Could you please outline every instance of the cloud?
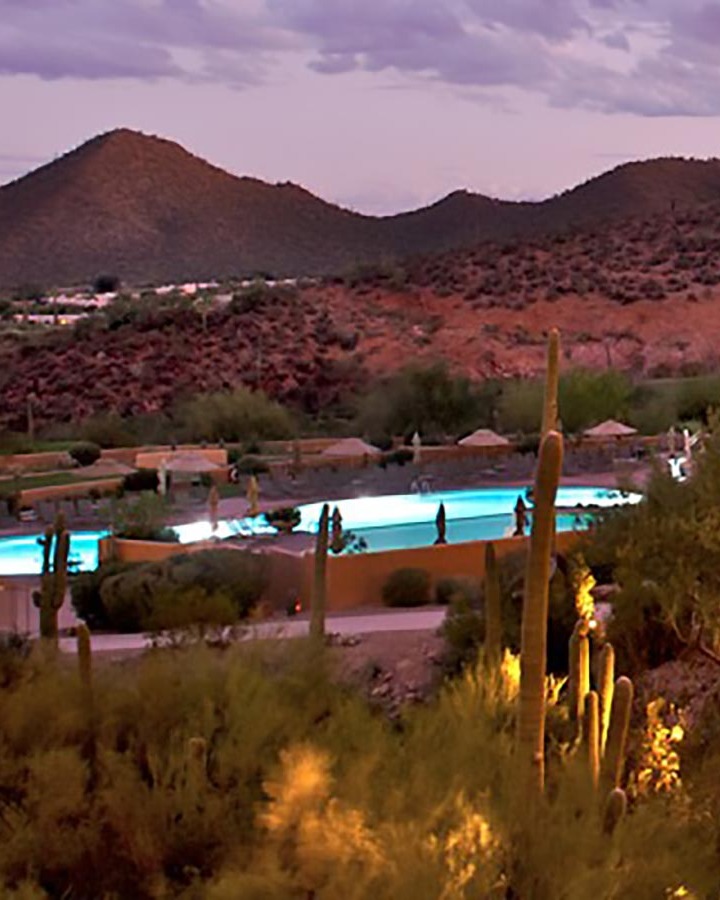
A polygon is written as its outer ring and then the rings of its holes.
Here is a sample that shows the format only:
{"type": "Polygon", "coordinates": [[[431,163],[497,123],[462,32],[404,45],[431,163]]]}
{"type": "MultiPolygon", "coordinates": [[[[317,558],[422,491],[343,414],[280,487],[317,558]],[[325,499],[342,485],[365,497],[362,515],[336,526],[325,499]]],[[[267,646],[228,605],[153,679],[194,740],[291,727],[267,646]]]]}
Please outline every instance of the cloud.
{"type": "Polygon", "coordinates": [[[46,79],[180,79],[219,83],[239,88],[258,85],[282,72],[285,53],[304,59],[310,69],[326,77],[341,78],[353,72],[396,73],[399,84],[445,83],[458,92],[476,88],[503,103],[515,89],[536,94],[555,106],[648,116],[714,116],[720,111],[720,0],[33,0],[31,0],[0,0],[0,73],[34,75],[46,79]]]}

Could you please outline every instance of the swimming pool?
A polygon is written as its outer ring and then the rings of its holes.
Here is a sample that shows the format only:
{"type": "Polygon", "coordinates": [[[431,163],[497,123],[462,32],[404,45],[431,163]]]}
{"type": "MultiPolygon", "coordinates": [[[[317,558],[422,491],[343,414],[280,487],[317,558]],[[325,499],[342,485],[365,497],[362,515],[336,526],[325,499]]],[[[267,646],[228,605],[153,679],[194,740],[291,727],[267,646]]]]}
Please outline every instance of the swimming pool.
{"type": "MultiPolygon", "coordinates": [[[[477,540],[499,539],[512,531],[514,523],[513,509],[518,497],[526,495],[526,489],[514,487],[355,498],[331,502],[331,509],[337,506],[342,516],[344,529],[365,540],[369,552],[425,546],[433,543],[437,535],[435,521],[440,503],[444,503],[446,514],[446,536],[449,543],[477,540]]],[[[557,529],[564,532],[584,523],[581,508],[604,507],[640,501],[640,494],[625,494],[603,488],[586,486],[582,487],[561,487],[558,491],[557,506],[572,513],[558,513],[557,529]]],[[[0,538],[0,575],[35,575],[41,572],[42,549],[38,542],[40,534],[0,538]]],[[[72,532],[70,547],[70,560],[76,571],[91,571],[98,566],[98,541],[106,531],[72,532]]],[[[220,521],[214,536],[221,538],[276,533],[261,517],[220,521]]],[[[208,519],[174,527],[180,543],[187,544],[209,539],[214,535],[208,519]]],[[[300,506],[301,522],[296,530],[316,534],[323,504],[319,502],[300,506]]]]}
{"type": "MultiPolygon", "coordinates": [[[[393,549],[404,549],[432,544],[437,536],[435,521],[440,503],[444,503],[446,514],[446,538],[451,543],[475,540],[497,539],[512,531],[514,524],[513,509],[519,495],[526,496],[526,487],[514,487],[353,498],[330,502],[331,508],[338,507],[342,517],[343,529],[365,540],[369,552],[393,549]]],[[[627,494],[592,486],[560,487],[557,497],[557,507],[574,512],[558,515],[557,524],[559,530],[570,530],[580,524],[575,511],[580,508],[605,507],[640,500],[640,494],[627,494]]],[[[225,520],[219,523],[216,535],[220,538],[276,533],[260,516],[256,519],[225,520]]],[[[210,522],[206,520],[175,527],[181,544],[210,539],[212,534],[210,522]]],[[[300,505],[301,520],[295,531],[316,533],[323,502],[300,505]]]]}

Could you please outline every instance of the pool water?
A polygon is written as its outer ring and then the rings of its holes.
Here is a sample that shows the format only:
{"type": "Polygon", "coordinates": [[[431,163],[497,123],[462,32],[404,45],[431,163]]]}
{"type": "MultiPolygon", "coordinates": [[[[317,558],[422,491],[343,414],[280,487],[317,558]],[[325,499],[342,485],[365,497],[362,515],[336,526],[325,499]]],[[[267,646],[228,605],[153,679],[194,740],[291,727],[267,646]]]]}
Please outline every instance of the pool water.
{"type": "MultiPolygon", "coordinates": [[[[419,547],[434,543],[437,535],[435,520],[440,503],[444,503],[446,514],[446,539],[450,543],[501,538],[512,533],[514,526],[513,509],[519,495],[526,499],[526,489],[515,487],[357,498],[331,502],[331,509],[337,506],[342,516],[344,531],[351,531],[366,542],[368,552],[419,547]]],[[[639,501],[641,495],[590,487],[563,487],[558,490],[557,505],[561,510],[573,510],[558,514],[557,527],[562,532],[587,525],[589,509],[639,501]]],[[[41,573],[42,551],[37,535],[0,538],[0,575],[35,575],[41,573]]],[[[89,531],[71,533],[70,561],[76,571],[90,571],[98,566],[98,542],[107,532],[89,531]]],[[[261,517],[220,521],[214,536],[221,538],[276,533],[261,517]]],[[[180,543],[185,544],[209,539],[214,535],[208,519],[174,527],[180,543]]],[[[301,521],[296,531],[316,534],[323,503],[301,505],[301,521]]]]}

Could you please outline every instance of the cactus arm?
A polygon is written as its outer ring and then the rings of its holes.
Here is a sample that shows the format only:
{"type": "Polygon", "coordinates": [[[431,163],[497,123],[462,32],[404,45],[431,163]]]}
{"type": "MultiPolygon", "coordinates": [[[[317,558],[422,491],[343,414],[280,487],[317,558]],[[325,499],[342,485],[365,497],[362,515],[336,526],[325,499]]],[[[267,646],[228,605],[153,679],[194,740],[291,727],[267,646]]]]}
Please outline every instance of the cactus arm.
{"type": "Polygon", "coordinates": [[[590,689],[590,662],[588,628],[586,621],[580,618],[575,625],[569,644],[569,666],[568,687],[569,709],[571,720],[580,723],[583,718],[585,699],[590,689]]]}
{"type": "Polygon", "coordinates": [[[554,328],[550,331],[547,352],[547,363],[541,435],[543,437],[549,432],[557,428],[559,418],[558,403],[559,359],[559,346],[560,338],[558,329],[554,328]]]}
{"type": "Polygon", "coordinates": [[[601,728],[600,737],[600,744],[601,754],[604,755],[606,745],[614,690],[615,670],[615,658],[614,649],[610,643],[606,643],[601,652],[599,666],[599,683],[598,688],[600,703],[601,728]]]}
{"type": "Polygon", "coordinates": [[[554,506],[562,463],[562,436],[551,430],[542,440],[534,486],[535,505],[526,573],[521,635],[521,665],[520,696],[517,729],[519,763],[529,791],[538,794],[542,793],[544,784],[545,684],[548,604],[551,561],[554,536],[554,506]]]}
{"type": "Polygon", "coordinates": [[[485,653],[486,661],[489,667],[495,669],[499,666],[501,660],[502,646],[501,597],[498,569],[494,544],[488,541],[485,546],[485,574],[484,578],[485,596],[485,653]]]}
{"type": "Polygon", "coordinates": [[[597,789],[599,781],[600,759],[600,733],[599,710],[599,698],[596,691],[588,691],[584,699],[583,722],[583,744],[585,749],[589,773],[593,788],[597,789]]]}
{"type": "Polygon", "coordinates": [[[318,531],[316,540],[314,582],[311,605],[310,634],[311,638],[321,640],[325,633],[326,594],[327,590],[326,578],[327,572],[327,561],[329,537],[329,505],[325,504],[322,509],[318,527],[318,531]]]}
{"type": "Polygon", "coordinates": [[[615,682],[605,753],[602,765],[601,777],[604,784],[608,790],[619,787],[622,777],[625,761],[625,754],[634,689],[632,681],[628,678],[623,676],[615,682]]]}
{"type": "Polygon", "coordinates": [[[603,817],[603,831],[606,835],[611,836],[626,814],[627,804],[627,799],[625,791],[619,788],[615,788],[607,795],[603,817]]]}

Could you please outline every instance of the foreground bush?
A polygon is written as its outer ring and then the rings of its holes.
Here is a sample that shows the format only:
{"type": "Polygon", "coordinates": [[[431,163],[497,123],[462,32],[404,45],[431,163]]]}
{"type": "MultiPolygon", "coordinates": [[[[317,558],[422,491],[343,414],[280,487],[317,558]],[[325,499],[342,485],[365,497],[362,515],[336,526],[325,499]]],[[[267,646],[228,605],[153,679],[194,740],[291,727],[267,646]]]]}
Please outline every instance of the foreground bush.
{"type": "Polygon", "coordinates": [[[77,614],[92,627],[127,632],[179,627],[183,621],[190,624],[206,621],[213,624],[226,624],[247,618],[260,599],[267,584],[267,566],[264,557],[246,551],[223,549],[174,556],[161,563],[129,564],[107,563],[91,573],[84,573],[73,578],[71,588],[73,605],[77,614]],[[204,608],[198,593],[206,598],[206,607],[215,609],[214,618],[204,608]],[[177,613],[171,612],[174,602],[177,613]],[[198,613],[193,621],[194,609],[198,613]]]}
{"type": "Polygon", "coordinates": [[[395,571],[388,577],[382,588],[382,598],[385,605],[391,607],[414,607],[429,604],[430,600],[430,575],[426,570],[417,568],[403,568],[395,571]]]}
{"type": "Polygon", "coordinates": [[[95,898],[103,897],[274,900],[351,898],[355,900],[480,900],[511,897],[560,900],[715,896],[718,819],[705,813],[719,797],[716,778],[702,783],[707,794],[651,794],[638,800],[612,837],[602,832],[602,815],[589,790],[569,770],[554,769],[552,799],[540,801],[532,812],[517,791],[511,760],[515,676],[504,670],[496,683],[471,671],[428,706],[407,712],[398,728],[372,712],[358,696],[334,684],[325,660],[307,646],[295,643],[266,646],[262,656],[249,647],[220,653],[203,650],[153,653],[134,663],[96,664],[88,694],[70,661],[47,663],[32,657],[24,677],[0,694],[0,834],[0,880],[3,896],[95,898]]]}

